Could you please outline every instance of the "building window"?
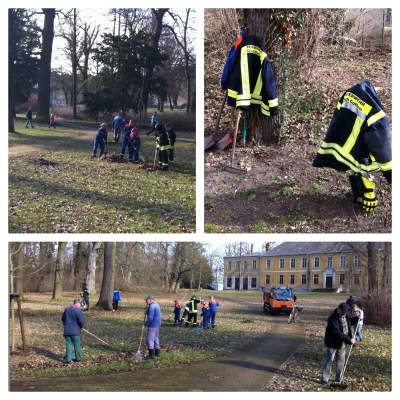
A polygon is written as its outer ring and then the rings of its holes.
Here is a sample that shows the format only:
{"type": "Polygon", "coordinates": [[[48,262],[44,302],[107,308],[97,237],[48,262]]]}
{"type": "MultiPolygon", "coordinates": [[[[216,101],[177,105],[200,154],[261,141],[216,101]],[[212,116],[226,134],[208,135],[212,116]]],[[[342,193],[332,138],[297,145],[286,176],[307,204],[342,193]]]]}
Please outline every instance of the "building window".
{"type": "Polygon", "coordinates": [[[339,282],[341,285],[345,284],[345,274],[340,274],[339,278],[339,282]]]}
{"type": "Polygon", "coordinates": [[[270,275],[266,275],[265,284],[268,285],[270,284],[270,275]]]}
{"type": "Polygon", "coordinates": [[[232,262],[230,261],[228,261],[228,268],[226,269],[231,270],[232,266],[232,262]]]}
{"type": "Polygon", "coordinates": [[[253,270],[257,269],[257,262],[258,261],[254,260],[252,262],[252,268],[253,270]]]}
{"type": "Polygon", "coordinates": [[[229,277],[227,279],[227,286],[228,288],[232,287],[232,279],[233,278],[229,277]]]}
{"type": "Polygon", "coordinates": [[[319,276],[318,274],[314,274],[314,276],[313,281],[315,285],[318,285],[319,281],[319,276]]]}
{"type": "Polygon", "coordinates": [[[244,260],[244,270],[247,270],[247,260],[244,260]]]}
{"type": "Polygon", "coordinates": [[[257,279],[256,277],[252,277],[251,280],[251,288],[256,288],[257,286],[257,279]]]}
{"type": "Polygon", "coordinates": [[[345,267],[346,265],[346,256],[340,256],[340,267],[345,267]]]}
{"type": "Polygon", "coordinates": [[[279,262],[279,268],[282,268],[280,269],[284,268],[284,259],[280,259],[279,262]]]}
{"type": "Polygon", "coordinates": [[[332,268],[332,256],[328,256],[327,259],[327,268],[332,268]]]}
{"type": "Polygon", "coordinates": [[[237,261],[235,262],[236,266],[236,270],[240,270],[240,261],[237,261]]]}
{"type": "Polygon", "coordinates": [[[307,258],[302,258],[302,268],[307,268],[307,258]]]}
{"type": "Polygon", "coordinates": [[[320,264],[320,257],[315,257],[314,260],[314,266],[315,268],[319,268],[320,264]]]}
{"type": "Polygon", "coordinates": [[[307,282],[306,274],[302,274],[301,279],[302,286],[303,284],[304,286],[307,282]]]}
{"type": "Polygon", "coordinates": [[[290,276],[290,284],[293,285],[295,284],[295,275],[293,274],[291,275],[290,276]]]}
{"type": "Polygon", "coordinates": [[[358,256],[354,256],[354,265],[356,266],[360,266],[360,257],[358,256]]]}
{"type": "Polygon", "coordinates": [[[266,261],[266,269],[270,269],[271,267],[271,261],[272,260],[268,259],[266,261]]]}
{"type": "Polygon", "coordinates": [[[359,275],[360,274],[354,274],[353,277],[354,283],[355,285],[359,285],[360,284],[359,275]]]}
{"type": "Polygon", "coordinates": [[[291,258],[290,263],[290,268],[295,268],[296,266],[296,260],[295,258],[291,258]]]}
{"type": "Polygon", "coordinates": [[[283,275],[279,275],[279,284],[283,285],[284,281],[284,276],[283,275]]]}

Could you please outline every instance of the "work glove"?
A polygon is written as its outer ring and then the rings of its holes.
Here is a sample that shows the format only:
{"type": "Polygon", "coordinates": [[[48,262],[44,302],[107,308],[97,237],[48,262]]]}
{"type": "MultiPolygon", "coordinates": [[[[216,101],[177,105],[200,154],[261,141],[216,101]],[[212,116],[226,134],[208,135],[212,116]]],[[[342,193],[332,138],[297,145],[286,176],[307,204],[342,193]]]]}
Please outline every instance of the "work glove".
{"type": "Polygon", "coordinates": [[[363,195],[363,209],[367,212],[373,212],[377,206],[378,205],[378,201],[375,195],[374,191],[375,187],[375,183],[370,179],[367,176],[361,175],[361,178],[364,192],[363,195]]]}

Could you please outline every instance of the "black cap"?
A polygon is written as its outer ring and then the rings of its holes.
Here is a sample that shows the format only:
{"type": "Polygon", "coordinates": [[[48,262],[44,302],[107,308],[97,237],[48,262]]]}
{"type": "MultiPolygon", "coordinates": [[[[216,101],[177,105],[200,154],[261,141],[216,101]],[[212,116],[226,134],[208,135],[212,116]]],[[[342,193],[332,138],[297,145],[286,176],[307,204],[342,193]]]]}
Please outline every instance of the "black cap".
{"type": "Polygon", "coordinates": [[[152,296],[148,296],[144,299],[147,300],[154,300],[154,297],[152,296]]]}
{"type": "Polygon", "coordinates": [[[344,302],[340,304],[338,308],[339,308],[343,310],[349,310],[350,308],[348,304],[344,302]]]}

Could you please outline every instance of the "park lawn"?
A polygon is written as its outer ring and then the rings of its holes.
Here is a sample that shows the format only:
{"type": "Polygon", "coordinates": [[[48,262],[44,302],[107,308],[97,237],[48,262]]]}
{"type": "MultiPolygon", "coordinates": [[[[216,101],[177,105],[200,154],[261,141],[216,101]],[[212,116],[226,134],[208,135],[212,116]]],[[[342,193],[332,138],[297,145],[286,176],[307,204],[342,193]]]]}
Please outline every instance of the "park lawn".
{"type": "MultiPolygon", "coordinates": [[[[287,319],[287,315],[277,315],[271,316],[263,311],[261,292],[215,291],[204,290],[196,291],[196,295],[206,298],[212,293],[221,306],[217,314],[217,328],[203,335],[190,329],[173,327],[173,300],[177,299],[183,304],[191,297],[191,292],[181,290],[178,294],[160,293],[153,289],[142,289],[135,292],[122,292],[123,300],[117,313],[92,308],[85,315],[85,328],[108,345],[88,334],[82,333],[83,367],[63,368],[61,363],[65,346],[61,331],[61,315],[64,309],[77,294],[64,292],[65,300],[60,302],[50,301],[51,293],[27,293],[22,304],[25,330],[28,348],[25,354],[21,351],[21,336],[17,318],[15,330],[15,341],[17,350],[10,355],[10,379],[26,377],[54,377],[74,375],[79,368],[79,375],[104,374],[166,367],[183,363],[198,362],[232,353],[241,347],[253,343],[273,329],[275,320],[287,319]],[[162,355],[159,359],[143,363],[136,361],[133,356],[138,350],[144,313],[144,295],[155,294],[162,311],[162,326],[160,335],[162,355]]],[[[319,382],[326,349],[323,342],[326,319],[337,305],[349,296],[345,294],[298,293],[298,303],[303,309],[300,322],[304,328],[305,336],[302,345],[280,368],[264,389],[266,391],[329,391],[334,389],[322,388],[319,382]]],[[[353,348],[345,374],[345,380],[349,385],[345,392],[392,391],[392,327],[367,325],[363,327],[364,340],[353,348]]],[[[146,345],[142,344],[141,353],[146,354],[146,345]]]]}
{"type": "MultiPolygon", "coordinates": [[[[196,180],[195,147],[193,143],[176,143],[174,163],[166,173],[152,168],[154,156],[154,143],[144,141],[142,148],[151,165],[149,169],[143,169],[138,165],[125,162],[114,162],[91,158],[92,143],[81,142],[51,150],[42,150],[9,160],[9,233],[25,232],[30,233],[195,233],[196,209],[195,187],[196,180]]],[[[110,154],[119,155],[119,146],[111,142],[108,146],[110,154]]]]}

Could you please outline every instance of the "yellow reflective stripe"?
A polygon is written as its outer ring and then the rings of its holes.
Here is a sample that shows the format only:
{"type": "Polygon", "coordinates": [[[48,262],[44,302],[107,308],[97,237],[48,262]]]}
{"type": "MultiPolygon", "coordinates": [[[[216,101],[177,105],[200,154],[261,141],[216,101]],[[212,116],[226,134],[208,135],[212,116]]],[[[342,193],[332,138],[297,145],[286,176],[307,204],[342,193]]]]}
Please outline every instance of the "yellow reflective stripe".
{"type": "Polygon", "coordinates": [[[372,107],[353,93],[347,91],[344,97],[343,102],[347,102],[355,107],[357,111],[352,110],[359,115],[361,115],[358,113],[362,113],[366,117],[370,112],[372,108],[372,107]]]}
{"type": "Polygon", "coordinates": [[[336,107],[339,111],[341,107],[341,103],[339,101],[336,107]]]}
{"type": "Polygon", "coordinates": [[[253,93],[253,95],[258,96],[260,95],[262,87],[262,78],[261,69],[260,72],[258,76],[257,80],[253,93]]]}
{"type": "Polygon", "coordinates": [[[380,111],[369,118],[368,117],[367,124],[368,126],[372,125],[374,123],[380,119],[381,119],[387,115],[381,110],[382,111],[380,111]]]}
{"type": "Polygon", "coordinates": [[[278,98],[274,98],[276,99],[269,100],[268,103],[269,107],[277,107],[278,105],[278,98]]]}
{"type": "Polygon", "coordinates": [[[248,72],[248,59],[247,54],[246,47],[242,48],[241,53],[241,59],[240,64],[241,70],[242,90],[243,95],[249,95],[250,93],[249,70],[248,72]]]}
{"type": "Polygon", "coordinates": [[[318,152],[318,153],[323,155],[328,154],[332,155],[336,160],[346,165],[351,169],[356,172],[374,172],[378,171],[382,168],[378,163],[374,161],[369,165],[359,164],[357,160],[355,160],[353,156],[343,151],[341,147],[335,143],[330,143],[322,142],[322,144],[318,152]]]}
{"type": "Polygon", "coordinates": [[[238,93],[238,92],[231,89],[228,89],[228,96],[232,98],[236,98],[238,93]]]}
{"type": "Polygon", "coordinates": [[[350,153],[350,152],[354,146],[360,133],[362,125],[364,121],[359,118],[359,116],[357,116],[355,121],[351,132],[346,142],[343,147],[343,150],[348,153],[350,153]]]}
{"type": "Polygon", "coordinates": [[[390,161],[388,162],[383,164],[379,164],[382,171],[387,171],[392,170],[392,161],[390,161]]]}
{"type": "Polygon", "coordinates": [[[250,53],[254,54],[260,57],[262,63],[266,56],[266,54],[260,47],[252,45],[247,45],[242,48],[241,52],[250,53]]]}
{"type": "Polygon", "coordinates": [[[172,147],[170,145],[166,145],[165,146],[161,146],[160,145],[159,150],[168,150],[172,147]]]}

